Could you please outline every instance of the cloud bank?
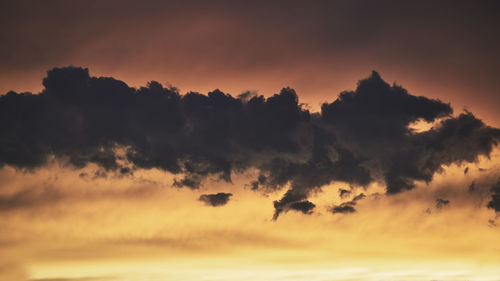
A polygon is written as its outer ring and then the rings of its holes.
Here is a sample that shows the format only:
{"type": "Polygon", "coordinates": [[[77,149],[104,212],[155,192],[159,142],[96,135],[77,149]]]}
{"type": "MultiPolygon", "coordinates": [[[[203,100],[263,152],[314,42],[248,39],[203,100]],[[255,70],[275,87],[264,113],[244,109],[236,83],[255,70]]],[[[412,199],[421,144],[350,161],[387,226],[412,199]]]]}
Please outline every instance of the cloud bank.
{"type": "MultiPolygon", "coordinates": [[[[286,187],[290,188],[282,198],[274,202],[275,220],[282,213],[290,210],[310,214],[316,205],[308,200],[312,192],[334,181],[344,182],[354,186],[366,186],[375,181],[384,183],[389,195],[414,188],[416,181],[430,182],[436,172],[441,171],[443,166],[475,161],[481,155],[489,156],[500,137],[500,130],[486,125],[467,110],[455,117],[450,105],[439,100],[411,95],[402,86],[388,84],[375,72],[359,82],[356,90],[343,92],[332,102],[323,104],[320,113],[310,112],[299,103],[297,94],[290,88],[283,88],[280,93],[267,98],[250,93],[235,97],[216,90],[205,95],[193,92],[181,95],[176,88],[163,86],[157,82],[150,82],[146,87],[132,88],[123,82],[109,77],[91,77],[87,69],[75,67],[53,68],[43,80],[44,90],[38,94],[10,92],[0,98],[0,166],[9,165],[20,169],[31,170],[44,166],[53,156],[77,170],[93,163],[108,171],[131,175],[135,170],[154,168],[182,176],[174,185],[180,187],[199,188],[207,177],[215,177],[231,183],[231,176],[253,168],[259,171],[258,177],[250,184],[253,190],[271,191],[286,187]],[[421,133],[411,129],[411,124],[420,120],[438,123],[431,129],[421,133]]],[[[338,208],[338,212],[354,212],[353,203],[338,208]]],[[[212,201],[207,194],[206,201],[215,207],[220,201],[212,201]]]]}

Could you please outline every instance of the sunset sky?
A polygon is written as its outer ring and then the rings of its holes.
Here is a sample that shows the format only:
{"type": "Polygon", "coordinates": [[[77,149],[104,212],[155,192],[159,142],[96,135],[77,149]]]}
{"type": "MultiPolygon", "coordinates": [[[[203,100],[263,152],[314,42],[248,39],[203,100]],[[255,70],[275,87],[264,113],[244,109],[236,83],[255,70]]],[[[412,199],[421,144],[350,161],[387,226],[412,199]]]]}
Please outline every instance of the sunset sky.
{"type": "Polygon", "coordinates": [[[499,5],[492,1],[71,1],[1,1],[0,12],[0,281],[324,280],[355,281],[500,280],[500,101],[500,28],[499,5]]]}

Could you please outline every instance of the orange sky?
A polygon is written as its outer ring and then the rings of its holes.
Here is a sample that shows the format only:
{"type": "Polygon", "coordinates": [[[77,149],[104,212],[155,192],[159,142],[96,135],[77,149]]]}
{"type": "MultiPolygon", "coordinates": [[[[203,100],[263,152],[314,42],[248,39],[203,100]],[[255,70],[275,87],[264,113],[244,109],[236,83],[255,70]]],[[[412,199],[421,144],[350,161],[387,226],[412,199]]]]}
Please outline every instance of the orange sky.
{"type": "MultiPolygon", "coordinates": [[[[497,149],[490,160],[485,159],[469,166],[470,172],[463,176],[463,167],[453,166],[435,178],[432,185],[421,183],[417,189],[389,197],[382,194],[384,188],[376,184],[356,191],[369,194],[354,214],[328,214],[328,207],[341,201],[336,190],[348,185],[338,183],[328,186],[310,199],[318,205],[316,212],[310,216],[289,212],[277,221],[271,221],[272,212],[271,201],[280,198],[282,191],[265,196],[242,187],[251,173],[236,177],[232,184],[211,180],[199,191],[171,188],[169,175],[154,170],[137,173],[133,178],[112,176],[105,179],[90,180],[79,176],[80,171],[64,168],[55,163],[34,173],[21,173],[7,167],[1,171],[2,185],[2,196],[27,190],[33,194],[3,210],[1,226],[4,230],[0,236],[4,250],[1,257],[5,273],[17,271],[20,277],[38,280],[61,278],[97,278],[92,280],[196,280],[200,279],[233,280],[237,278],[276,280],[379,280],[433,280],[438,277],[442,280],[497,280],[500,255],[497,245],[498,229],[487,222],[496,218],[494,212],[483,207],[489,196],[486,188],[496,180],[500,153],[497,149]],[[232,191],[234,198],[226,206],[214,208],[204,206],[197,198],[203,192],[232,191]],[[435,199],[444,195],[451,201],[449,206],[437,209],[435,199]],[[471,195],[467,190],[473,179],[482,192],[471,195]]],[[[85,171],[91,172],[97,167],[88,167],[85,171]]]]}
{"type": "MultiPolygon", "coordinates": [[[[417,181],[417,188],[390,196],[384,195],[384,182],[375,182],[366,187],[354,187],[348,199],[339,197],[338,188],[352,188],[348,184],[334,182],[309,197],[318,206],[310,216],[290,211],[273,222],[273,201],[281,199],[287,187],[268,193],[251,191],[247,184],[259,174],[254,170],[235,173],[230,184],[210,177],[199,190],[172,187],[175,176],[165,171],[139,169],[132,176],[109,172],[107,177],[91,176],[101,169],[93,164],[79,170],[66,166],[63,159],[52,159],[48,165],[28,172],[4,165],[0,173],[0,281],[185,280],[392,280],[498,280],[500,273],[499,221],[495,212],[485,207],[491,196],[489,190],[499,177],[500,151],[496,147],[490,158],[482,157],[477,162],[446,167],[428,183],[417,181]],[[197,200],[202,193],[232,192],[233,196],[226,206],[210,207],[197,200]],[[332,214],[328,209],[361,193],[367,194],[353,214],[332,214]],[[450,199],[449,206],[437,207],[436,198],[450,199]],[[468,191],[472,182],[478,190],[473,194],[468,191]]],[[[333,102],[342,91],[355,89],[357,82],[376,69],[387,82],[401,84],[413,95],[439,99],[453,106],[455,116],[466,108],[490,126],[500,127],[500,105],[498,75],[500,71],[498,14],[493,1],[481,1],[477,4],[455,1],[411,3],[403,1],[319,1],[313,5],[303,1],[257,1],[251,5],[236,1],[183,1],[105,1],[39,1],[23,4],[16,2],[0,3],[0,96],[11,90],[38,93],[43,89],[42,80],[50,68],[70,65],[88,67],[92,76],[114,77],[136,88],[152,80],[177,86],[182,94],[191,91],[206,93],[217,88],[234,96],[251,90],[268,97],[287,86],[294,88],[305,107],[317,112],[323,102],[333,102]]]]}
{"type": "Polygon", "coordinates": [[[68,3],[63,0],[29,5],[3,4],[0,55],[0,94],[9,91],[39,91],[45,71],[55,66],[75,65],[89,68],[94,76],[111,76],[125,81],[132,86],[141,86],[151,80],[170,83],[186,92],[191,90],[205,92],[218,88],[234,95],[247,90],[255,90],[267,96],[278,92],[282,87],[291,86],[297,90],[302,101],[317,109],[319,103],[333,100],[340,91],[353,88],[357,81],[376,69],[387,81],[402,84],[414,94],[437,98],[452,103],[458,112],[465,106],[490,123],[497,126],[500,119],[497,74],[500,69],[498,53],[495,48],[498,44],[499,33],[496,22],[498,18],[488,6],[494,2],[489,1],[476,5],[453,1],[444,1],[440,3],[400,3],[396,1],[384,1],[377,4],[364,1],[331,1],[311,5],[298,1],[279,2],[274,5],[257,1],[250,5],[228,1],[221,1],[213,5],[194,0],[190,5],[175,1],[143,1],[139,7],[132,1],[117,1],[77,3],[68,3]]]}

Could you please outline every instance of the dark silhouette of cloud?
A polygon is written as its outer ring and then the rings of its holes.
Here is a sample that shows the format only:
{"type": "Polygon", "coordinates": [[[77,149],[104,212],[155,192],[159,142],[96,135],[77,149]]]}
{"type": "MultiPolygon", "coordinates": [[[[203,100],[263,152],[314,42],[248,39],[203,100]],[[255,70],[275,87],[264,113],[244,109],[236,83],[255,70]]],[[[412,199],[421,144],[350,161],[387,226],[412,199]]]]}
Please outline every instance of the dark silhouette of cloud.
{"type": "Polygon", "coordinates": [[[221,193],[213,194],[204,194],[199,197],[199,201],[203,202],[207,205],[215,207],[220,206],[226,205],[229,201],[232,194],[230,193],[225,193],[219,192],[221,193]]]}
{"type": "Polygon", "coordinates": [[[358,201],[366,197],[367,196],[363,193],[360,193],[360,194],[354,197],[352,201],[358,201]]]}
{"type": "Polygon", "coordinates": [[[351,193],[351,191],[350,190],[342,189],[337,190],[339,191],[339,197],[342,199],[350,195],[351,193]]]}
{"type": "Polygon", "coordinates": [[[445,207],[448,207],[450,205],[450,201],[445,199],[439,198],[437,198],[436,201],[436,207],[437,209],[441,209],[445,207]]]}
{"type": "Polygon", "coordinates": [[[90,76],[87,69],[75,67],[50,69],[43,81],[44,88],[40,94],[10,92],[0,98],[0,166],[9,165],[20,169],[31,170],[44,165],[53,156],[79,170],[92,162],[102,169],[96,177],[105,177],[108,171],[117,171],[121,174],[132,174],[134,170],[155,168],[181,176],[172,185],[180,187],[199,188],[207,177],[214,177],[231,183],[231,175],[253,168],[259,171],[259,177],[250,183],[251,189],[271,191],[290,186],[283,198],[274,202],[275,219],[284,211],[293,210],[309,213],[315,206],[307,200],[311,193],[334,181],[344,182],[354,186],[365,186],[374,181],[385,181],[388,195],[414,188],[414,181],[431,181],[434,174],[451,163],[474,162],[479,155],[489,155],[500,138],[500,130],[488,126],[468,111],[453,118],[451,106],[438,100],[410,95],[402,86],[387,84],[376,71],[360,82],[355,90],[343,92],[334,102],[323,104],[321,112],[312,114],[298,102],[298,96],[292,88],[285,88],[268,99],[251,92],[237,97],[215,90],[206,95],[193,92],[181,95],[175,87],[165,87],[154,81],[138,89],[127,86],[124,82],[111,78],[90,76]],[[439,123],[426,132],[415,132],[408,125],[420,120],[439,123]]]}
{"type": "Polygon", "coordinates": [[[303,201],[294,202],[289,205],[289,210],[293,210],[301,212],[304,214],[311,214],[316,205],[313,203],[307,200],[303,200],[303,201]]]}
{"type": "Polygon", "coordinates": [[[358,203],[356,202],[363,199],[367,196],[363,193],[361,193],[357,195],[350,201],[344,202],[339,205],[331,207],[330,210],[333,213],[352,213],[356,212],[356,209],[353,207],[358,203]]]}
{"type": "Polygon", "coordinates": [[[336,213],[352,213],[356,212],[356,209],[354,207],[354,202],[350,201],[341,204],[337,206],[333,206],[331,209],[331,212],[335,214],[336,213]]]}
{"type": "Polygon", "coordinates": [[[377,73],[373,72],[370,78],[360,81],[357,90],[342,93],[337,100],[330,104],[324,104],[322,108],[322,119],[328,124],[335,126],[337,136],[340,142],[344,144],[360,159],[370,159],[372,168],[376,166],[378,171],[382,172],[387,186],[387,193],[395,193],[414,187],[414,180],[430,181],[435,172],[439,171],[442,165],[465,161],[469,162],[480,154],[489,154],[500,137],[500,131],[485,125],[482,121],[477,119],[468,111],[455,118],[449,117],[452,111],[450,106],[439,101],[410,95],[405,89],[396,85],[391,86],[384,82],[377,73]],[[425,132],[419,133],[412,132],[408,127],[412,122],[419,120],[431,122],[447,116],[437,127],[425,132]]]}
{"type": "Polygon", "coordinates": [[[490,190],[491,194],[491,200],[488,202],[487,207],[494,210],[496,212],[500,212],[500,178],[499,178],[497,183],[493,184],[490,190]]]}

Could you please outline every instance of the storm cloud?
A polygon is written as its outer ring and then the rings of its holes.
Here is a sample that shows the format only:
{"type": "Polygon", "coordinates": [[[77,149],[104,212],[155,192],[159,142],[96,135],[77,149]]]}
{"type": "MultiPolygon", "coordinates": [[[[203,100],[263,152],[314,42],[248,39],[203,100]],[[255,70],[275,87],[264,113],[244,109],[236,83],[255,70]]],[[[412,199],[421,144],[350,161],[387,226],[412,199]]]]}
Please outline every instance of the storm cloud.
{"type": "Polygon", "coordinates": [[[434,99],[412,95],[399,85],[388,85],[376,71],[367,78],[360,81],[356,90],[343,92],[332,103],[324,103],[320,113],[312,113],[300,104],[296,92],[290,88],[283,88],[279,93],[267,98],[253,93],[235,97],[217,90],[204,94],[192,92],[182,95],[173,87],[165,87],[157,82],[151,82],[145,87],[133,88],[115,78],[90,76],[87,69],[76,67],[50,69],[43,81],[44,89],[38,94],[10,92],[0,98],[0,166],[9,165],[20,169],[31,170],[43,166],[53,157],[78,170],[92,163],[101,167],[104,172],[133,173],[134,170],[155,168],[180,176],[172,185],[198,189],[206,178],[212,178],[230,182],[233,175],[253,168],[258,171],[258,177],[250,183],[251,189],[269,191],[289,187],[283,198],[274,202],[275,219],[283,212],[294,210],[309,214],[316,205],[307,200],[312,193],[335,181],[348,183],[353,186],[365,186],[375,181],[385,182],[388,195],[414,188],[416,181],[430,182],[434,174],[451,163],[473,162],[481,155],[489,155],[500,138],[500,130],[488,126],[468,111],[455,116],[450,105],[434,99]],[[438,123],[432,129],[422,132],[411,130],[410,125],[420,120],[438,123]]]}

